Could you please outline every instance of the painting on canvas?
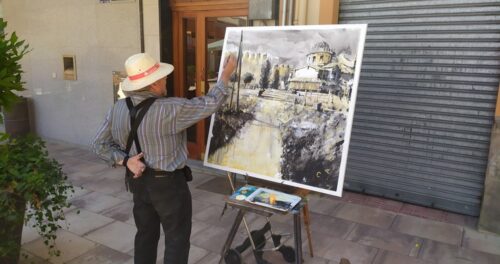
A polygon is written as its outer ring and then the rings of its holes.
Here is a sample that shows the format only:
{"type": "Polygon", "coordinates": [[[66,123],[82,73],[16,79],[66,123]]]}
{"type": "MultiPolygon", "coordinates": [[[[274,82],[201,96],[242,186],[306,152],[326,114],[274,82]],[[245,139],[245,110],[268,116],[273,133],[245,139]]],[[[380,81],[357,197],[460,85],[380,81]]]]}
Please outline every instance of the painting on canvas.
{"type": "Polygon", "coordinates": [[[341,197],[360,70],[366,32],[366,25],[330,25],[321,26],[227,28],[225,37],[221,63],[231,54],[238,58],[238,66],[229,84],[233,89],[223,106],[212,117],[204,164],[211,167],[341,197]]]}

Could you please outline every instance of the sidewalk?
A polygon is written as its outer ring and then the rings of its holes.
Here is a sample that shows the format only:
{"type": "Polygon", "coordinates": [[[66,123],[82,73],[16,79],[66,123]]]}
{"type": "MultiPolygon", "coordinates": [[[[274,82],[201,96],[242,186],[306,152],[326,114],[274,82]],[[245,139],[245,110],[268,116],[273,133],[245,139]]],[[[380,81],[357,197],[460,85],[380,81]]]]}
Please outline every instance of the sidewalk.
{"type": "MultiPolygon", "coordinates": [[[[500,236],[476,232],[477,218],[460,215],[385,199],[345,192],[342,199],[325,195],[311,195],[309,199],[314,256],[310,257],[304,227],[303,236],[304,263],[338,264],[341,258],[348,258],[352,264],[365,263],[415,264],[420,263],[500,263],[500,236]]],[[[47,146],[51,155],[61,163],[76,191],[71,199],[72,207],[67,210],[65,229],[59,231],[57,245],[63,255],[49,259],[43,242],[31,228],[24,226],[22,251],[29,255],[28,259],[21,259],[20,263],[133,263],[133,244],[135,228],[132,212],[132,195],[124,190],[123,168],[109,168],[88,150],[57,142],[48,142],[47,146]]],[[[224,173],[205,168],[197,161],[189,161],[195,178],[190,184],[193,200],[193,222],[189,264],[207,264],[218,263],[220,252],[237,211],[229,209],[220,217],[224,205],[223,197],[228,194],[229,185],[224,173]]],[[[291,216],[272,216],[271,221],[274,233],[293,233],[293,221],[291,216]]],[[[254,215],[246,215],[251,229],[260,229],[265,222],[265,218],[254,215]]],[[[263,257],[270,263],[286,263],[279,252],[266,252],[263,257]]],[[[232,246],[239,246],[246,236],[245,230],[241,226],[232,246]]],[[[249,249],[243,255],[246,263],[256,263],[249,249]]],[[[158,253],[158,263],[162,263],[163,248],[162,235],[158,253]]],[[[288,237],[286,244],[293,247],[293,237],[288,237]]]]}

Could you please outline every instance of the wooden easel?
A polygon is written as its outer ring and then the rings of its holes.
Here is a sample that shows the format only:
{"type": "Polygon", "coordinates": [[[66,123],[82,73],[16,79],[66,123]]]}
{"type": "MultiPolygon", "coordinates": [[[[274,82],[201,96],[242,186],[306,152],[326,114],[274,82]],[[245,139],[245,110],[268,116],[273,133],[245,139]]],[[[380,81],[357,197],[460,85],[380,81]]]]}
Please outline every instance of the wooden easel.
{"type": "MultiPolygon", "coordinates": [[[[310,216],[309,212],[308,203],[306,202],[302,208],[304,225],[306,229],[306,231],[308,243],[310,255],[312,257],[314,257],[313,250],[312,242],[312,238],[310,226],[310,216]]],[[[300,196],[303,200],[307,201],[307,195],[311,192],[308,190],[296,188],[294,194],[300,196]]]]}
{"type": "MultiPolygon", "coordinates": [[[[309,217],[310,217],[306,197],[310,192],[307,190],[285,186],[265,181],[260,181],[255,179],[249,184],[257,186],[264,186],[281,191],[292,193],[301,197],[305,201],[301,203],[302,212],[308,241],[310,256],[313,257],[313,251],[309,217]]],[[[246,230],[252,247],[255,251],[256,246],[251,238],[252,235],[245,218],[243,216],[241,207],[232,229],[225,244],[221,254],[221,258],[219,263],[221,264],[229,248],[236,231],[235,229],[235,225],[239,225],[239,222],[243,221],[246,230]]],[[[300,206],[294,215],[294,220],[296,263],[302,263],[302,256],[300,232],[300,206]]],[[[232,193],[236,191],[235,185],[236,179],[236,174],[228,172],[227,176],[231,187],[232,193]]],[[[236,204],[232,203],[229,205],[240,207],[236,204]]],[[[263,214],[268,217],[273,214],[271,213],[267,215],[263,214]]],[[[245,183],[249,183],[247,179],[245,183]]],[[[249,211],[253,211],[250,208],[249,211]]]]}

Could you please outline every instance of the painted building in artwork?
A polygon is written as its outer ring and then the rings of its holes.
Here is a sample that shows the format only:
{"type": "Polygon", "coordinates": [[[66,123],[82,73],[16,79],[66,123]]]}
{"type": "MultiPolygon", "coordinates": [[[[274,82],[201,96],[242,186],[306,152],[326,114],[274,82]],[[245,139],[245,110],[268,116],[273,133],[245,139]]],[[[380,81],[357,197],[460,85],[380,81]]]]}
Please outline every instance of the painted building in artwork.
{"type": "Polygon", "coordinates": [[[324,66],[329,63],[335,55],[334,51],[330,49],[329,45],[324,41],[317,43],[313,46],[313,47],[311,51],[307,56],[307,65],[320,67],[324,66]]]}
{"type": "MultiPolygon", "coordinates": [[[[261,69],[268,59],[272,66],[279,60],[270,54],[250,51],[244,51],[243,54],[242,62],[241,75],[244,76],[249,73],[253,75],[253,80],[249,83],[247,87],[251,87],[255,88],[258,84],[261,77],[261,69]]],[[[275,68],[271,68],[270,71],[270,77],[271,77],[269,81],[272,82],[272,78],[275,68]]],[[[280,72],[285,72],[286,66],[282,65],[283,69],[280,70],[280,72]]]]}
{"type": "Polygon", "coordinates": [[[291,72],[293,71],[293,67],[291,65],[287,64],[277,64],[279,65],[274,65],[273,70],[274,73],[277,69],[279,76],[279,86],[278,88],[283,90],[286,89],[286,86],[290,77],[291,72]]]}
{"type": "Polygon", "coordinates": [[[349,94],[349,90],[352,86],[352,82],[347,81],[353,78],[355,60],[353,56],[344,52],[338,54],[330,48],[329,44],[324,41],[315,44],[306,57],[306,62],[307,66],[298,69],[294,72],[289,84],[289,89],[294,90],[314,91],[319,92],[330,93],[341,96],[349,94]],[[340,78],[344,75],[344,79],[340,78]]]}
{"type": "Polygon", "coordinates": [[[299,90],[310,91],[318,91],[322,81],[318,78],[318,74],[319,68],[312,66],[306,66],[295,71],[295,72],[290,80],[288,88],[295,91],[299,90]]]}
{"type": "Polygon", "coordinates": [[[337,59],[338,59],[338,66],[342,72],[350,74],[354,74],[355,60],[355,56],[348,52],[344,52],[340,54],[339,55],[337,59]]]}

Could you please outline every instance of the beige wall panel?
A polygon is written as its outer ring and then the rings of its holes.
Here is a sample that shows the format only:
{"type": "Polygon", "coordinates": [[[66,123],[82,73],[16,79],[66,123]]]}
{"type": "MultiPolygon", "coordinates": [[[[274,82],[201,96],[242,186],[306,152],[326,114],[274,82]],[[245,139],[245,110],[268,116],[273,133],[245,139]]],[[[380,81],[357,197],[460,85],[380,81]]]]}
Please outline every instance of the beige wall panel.
{"type": "Polygon", "coordinates": [[[338,17],[340,0],[321,0],[320,4],[319,17],[319,24],[338,24],[338,17]]]}
{"type": "Polygon", "coordinates": [[[306,25],[329,24],[338,24],[338,18],[339,6],[340,0],[295,0],[294,4],[293,25],[306,25]]]}
{"type": "Polygon", "coordinates": [[[308,0],[307,2],[308,8],[307,6],[306,24],[309,25],[315,25],[319,24],[320,4],[320,0],[308,0]]]}

